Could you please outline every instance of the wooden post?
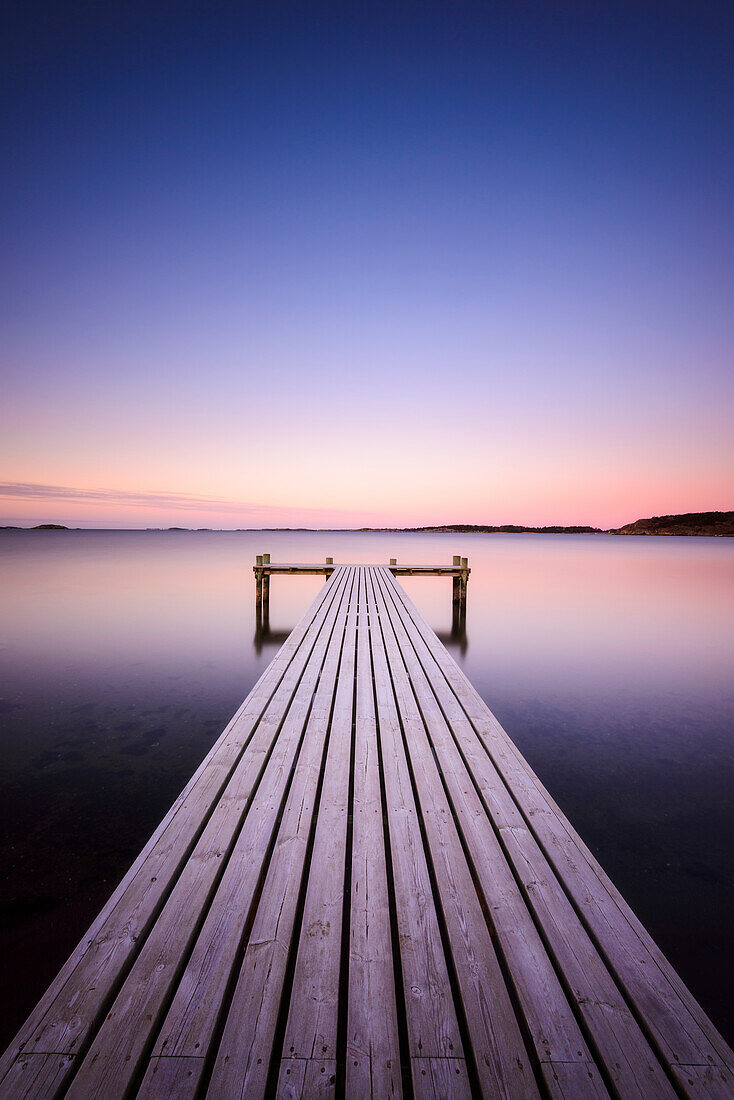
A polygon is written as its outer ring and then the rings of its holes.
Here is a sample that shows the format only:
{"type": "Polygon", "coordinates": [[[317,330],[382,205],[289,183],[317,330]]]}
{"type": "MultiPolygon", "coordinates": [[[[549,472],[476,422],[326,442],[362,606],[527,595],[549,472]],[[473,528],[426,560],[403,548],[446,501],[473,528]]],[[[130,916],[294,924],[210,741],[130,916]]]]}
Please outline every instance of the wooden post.
{"type": "Polygon", "coordinates": [[[256,555],[256,562],[255,576],[256,582],[256,623],[261,626],[262,618],[263,579],[263,572],[262,568],[263,562],[263,555],[256,555]]]}
{"type": "MultiPolygon", "coordinates": [[[[461,578],[458,576],[454,576],[452,582],[452,600],[453,616],[455,620],[458,615],[461,599],[461,578]]],[[[453,567],[461,567],[461,557],[457,555],[453,555],[453,567]]]]}
{"type": "MultiPolygon", "coordinates": [[[[331,576],[334,570],[328,567],[325,572],[326,577],[327,581],[331,576]]],[[[333,557],[326,557],[325,561],[327,566],[333,566],[333,557]]]]}
{"type": "Polygon", "coordinates": [[[395,558],[390,558],[389,562],[390,566],[396,566],[397,564],[397,559],[395,558]]]}
{"type": "Polygon", "coordinates": [[[461,561],[461,595],[460,600],[462,621],[465,621],[466,611],[466,605],[468,578],[468,558],[462,556],[461,561]]]}
{"type": "MultiPolygon", "coordinates": [[[[262,614],[264,623],[269,622],[269,604],[270,582],[270,573],[265,568],[263,571],[262,602],[263,607],[262,614]]],[[[270,564],[270,554],[262,554],[263,565],[266,566],[270,564]]]]}

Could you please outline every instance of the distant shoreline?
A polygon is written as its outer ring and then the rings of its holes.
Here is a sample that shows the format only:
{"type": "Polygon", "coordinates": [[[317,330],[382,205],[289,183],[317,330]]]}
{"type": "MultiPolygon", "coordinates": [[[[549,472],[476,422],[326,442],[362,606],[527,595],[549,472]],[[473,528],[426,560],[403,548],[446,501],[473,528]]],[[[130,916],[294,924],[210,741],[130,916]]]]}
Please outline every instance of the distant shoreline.
{"type": "Polygon", "coordinates": [[[677,514],[640,519],[616,529],[603,529],[590,526],[561,526],[485,525],[455,524],[412,527],[314,528],[299,527],[251,528],[186,528],[182,527],[130,528],[71,528],[60,524],[48,523],[25,527],[14,525],[0,525],[0,530],[75,531],[95,530],[116,531],[180,532],[240,532],[253,531],[293,533],[405,533],[426,534],[430,533],[463,534],[572,534],[662,536],[672,535],[734,537],[734,511],[677,514]]]}

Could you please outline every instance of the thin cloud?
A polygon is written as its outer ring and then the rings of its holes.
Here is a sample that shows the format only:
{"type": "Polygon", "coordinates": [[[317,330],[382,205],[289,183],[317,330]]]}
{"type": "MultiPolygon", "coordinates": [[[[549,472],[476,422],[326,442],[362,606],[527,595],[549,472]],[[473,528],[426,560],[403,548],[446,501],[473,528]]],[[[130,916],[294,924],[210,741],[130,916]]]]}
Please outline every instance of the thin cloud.
{"type": "Polygon", "coordinates": [[[344,518],[352,514],[338,509],[323,509],[268,505],[252,502],[225,500],[164,491],[158,492],[134,491],[103,488],[83,489],[74,487],[33,483],[7,482],[0,484],[0,497],[18,500],[53,502],[66,501],[142,507],[146,508],[220,512],[232,513],[243,517],[262,516],[281,517],[285,514],[306,518],[317,517],[321,520],[325,517],[344,518]]]}

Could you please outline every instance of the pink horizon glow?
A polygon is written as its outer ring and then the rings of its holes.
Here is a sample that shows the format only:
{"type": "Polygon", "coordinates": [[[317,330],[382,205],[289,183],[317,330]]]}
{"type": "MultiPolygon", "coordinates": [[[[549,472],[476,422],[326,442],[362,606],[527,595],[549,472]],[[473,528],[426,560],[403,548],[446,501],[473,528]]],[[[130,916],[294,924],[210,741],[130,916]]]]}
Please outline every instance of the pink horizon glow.
{"type": "Polygon", "coordinates": [[[115,491],[64,486],[0,484],[2,525],[32,526],[43,523],[59,523],[70,527],[136,529],[177,526],[189,528],[246,529],[301,527],[318,529],[371,527],[424,526],[463,523],[485,525],[513,524],[529,526],[564,525],[589,525],[607,530],[646,516],[702,511],[727,511],[727,484],[709,486],[706,493],[665,492],[663,485],[634,494],[621,488],[607,495],[604,507],[592,499],[581,498],[574,503],[538,505],[531,497],[525,507],[521,500],[484,508],[467,502],[464,507],[449,503],[389,509],[305,507],[256,503],[157,492],[115,491]]]}

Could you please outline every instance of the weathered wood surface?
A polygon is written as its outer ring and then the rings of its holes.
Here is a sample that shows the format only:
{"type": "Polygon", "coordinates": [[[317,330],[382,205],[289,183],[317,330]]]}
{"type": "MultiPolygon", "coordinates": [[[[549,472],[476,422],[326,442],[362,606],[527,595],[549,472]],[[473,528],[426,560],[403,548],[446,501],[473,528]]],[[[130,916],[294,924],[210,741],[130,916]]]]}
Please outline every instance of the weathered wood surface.
{"type": "MultiPolygon", "coordinates": [[[[0,1097],[186,1098],[461,1097],[733,1097],[733,1054],[393,576],[397,566],[328,566],[328,582],[225,730],[0,1061],[0,1097]]],[[[451,567],[420,567],[427,572],[452,574],[451,567]]]]}

